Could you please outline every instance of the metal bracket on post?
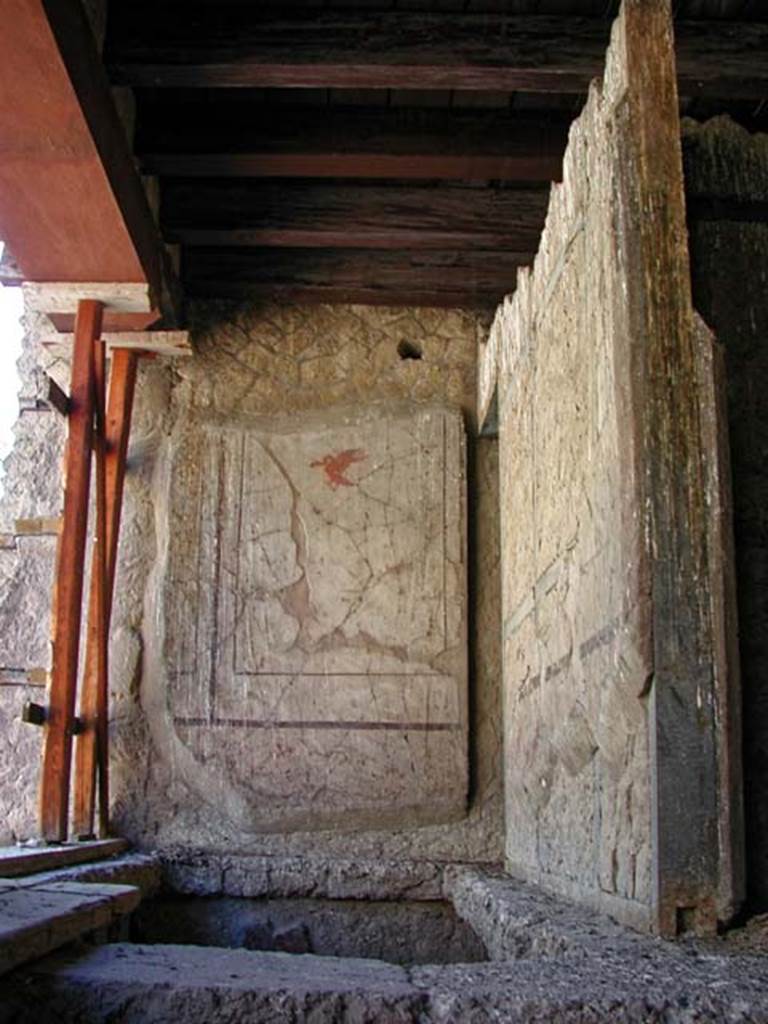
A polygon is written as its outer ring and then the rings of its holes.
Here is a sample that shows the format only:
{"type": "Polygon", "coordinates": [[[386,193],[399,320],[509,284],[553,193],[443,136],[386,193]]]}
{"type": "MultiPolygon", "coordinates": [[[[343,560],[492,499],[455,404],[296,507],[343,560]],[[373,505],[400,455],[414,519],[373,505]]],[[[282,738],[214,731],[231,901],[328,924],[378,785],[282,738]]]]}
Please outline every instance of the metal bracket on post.
{"type": "Polygon", "coordinates": [[[21,720],[26,723],[37,726],[43,726],[47,719],[47,711],[45,707],[28,699],[23,705],[21,715],[21,720]]]}
{"type": "MultiPolygon", "coordinates": [[[[29,700],[24,703],[22,708],[21,719],[24,723],[36,726],[44,726],[48,720],[48,711],[46,707],[33,701],[29,700]]],[[[71,735],[79,735],[84,732],[85,727],[81,717],[75,716],[72,720],[70,731],[71,735]]]]}

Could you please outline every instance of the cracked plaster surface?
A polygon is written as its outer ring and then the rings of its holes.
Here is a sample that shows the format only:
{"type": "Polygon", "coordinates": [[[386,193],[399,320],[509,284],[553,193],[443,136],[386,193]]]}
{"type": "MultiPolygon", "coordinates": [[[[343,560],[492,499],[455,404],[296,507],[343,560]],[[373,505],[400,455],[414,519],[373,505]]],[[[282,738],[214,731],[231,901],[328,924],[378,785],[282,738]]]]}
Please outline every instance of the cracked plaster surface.
{"type": "Polygon", "coordinates": [[[731,872],[730,820],[726,732],[717,702],[721,634],[716,620],[722,538],[706,538],[700,521],[716,522],[720,511],[717,444],[702,426],[716,420],[710,338],[694,338],[679,167],[672,155],[668,163],[645,160],[648,129],[638,25],[644,4],[628,5],[615,23],[603,81],[592,83],[585,109],[571,127],[561,183],[554,186],[536,260],[519,272],[516,292],[498,309],[489,344],[481,352],[480,409],[490,409],[495,366],[500,445],[506,862],[509,873],[600,908],[635,926],[674,928],[674,913],[686,903],[730,912],[738,886],[731,872]],[[675,395],[658,384],[655,349],[664,347],[675,395]],[[679,487],[658,468],[666,464],[693,468],[679,487]],[[658,192],[675,217],[647,219],[658,192]],[[653,261],[663,269],[664,288],[645,270],[653,261]]]}
{"type": "MultiPolygon", "coordinates": [[[[141,363],[129,454],[110,647],[110,726],[114,828],[134,842],[167,851],[182,875],[201,850],[225,852],[235,866],[239,855],[267,858],[274,864],[291,857],[331,865],[339,861],[360,865],[438,863],[454,860],[498,862],[501,856],[498,480],[497,445],[493,439],[473,440],[476,343],[488,325],[461,311],[279,306],[247,307],[207,304],[191,310],[196,356],[183,363],[141,363]],[[187,423],[206,420],[212,430],[253,425],[255,418],[285,417],[340,408],[384,407],[404,402],[460,408],[468,426],[469,704],[469,799],[466,817],[440,825],[411,826],[400,820],[357,829],[260,833],[244,828],[223,801],[202,800],[151,734],[153,676],[149,651],[159,632],[153,597],[163,585],[158,560],[169,511],[164,489],[173,447],[187,434],[187,423]],[[400,360],[396,348],[404,338],[422,348],[422,360],[400,360]]],[[[60,418],[52,412],[23,413],[16,427],[16,444],[7,464],[2,529],[11,529],[14,517],[58,515],[61,497],[59,469],[64,433],[60,418]]],[[[1,737],[3,762],[15,767],[0,794],[0,821],[6,824],[3,842],[34,835],[41,734],[19,722],[23,687],[0,686],[0,709],[13,725],[1,737]]],[[[16,607],[15,637],[30,637],[17,654],[31,667],[50,621],[50,591],[41,581],[44,568],[52,574],[50,551],[40,552],[38,575],[25,572],[15,551],[1,551],[0,597],[16,607]]],[[[45,366],[63,387],[69,382],[66,361],[41,349],[37,339],[47,330],[43,317],[27,316],[22,371],[24,394],[34,393],[40,366],[45,366]]],[[[301,604],[301,587],[289,586],[288,603],[301,604]]],[[[364,466],[352,462],[345,475],[353,479],[364,466]]]]}
{"type": "Polygon", "coordinates": [[[622,299],[623,271],[611,241],[615,171],[610,98],[594,88],[584,111],[572,130],[563,184],[553,188],[545,230],[533,270],[521,275],[515,295],[500,308],[494,328],[499,355],[498,393],[502,519],[506,829],[507,866],[512,873],[568,895],[604,906],[625,919],[642,925],[651,896],[650,762],[644,689],[649,670],[648,636],[644,631],[645,594],[642,588],[633,420],[619,376],[626,372],[625,338],[629,336],[622,299]]]}
{"type": "Polygon", "coordinates": [[[285,828],[434,821],[464,816],[467,796],[466,591],[464,433],[460,414],[435,406],[397,405],[367,410],[346,409],[257,421],[253,426],[187,425],[174,453],[168,481],[169,517],[161,615],[162,664],[151,666],[149,678],[164,679],[155,720],[165,697],[166,725],[194,758],[179,761],[179,769],[204,800],[213,790],[218,801],[236,793],[230,810],[246,827],[285,828]]]}
{"type": "MultiPolygon", "coordinates": [[[[462,311],[272,306],[235,308],[225,304],[204,304],[193,309],[194,359],[169,367],[147,366],[139,397],[121,555],[132,582],[116,595],[114,648],[119,636],[125,668],[115,682],[114,818],[124,835],[173,855],[179,871],[202,850],[227,852],[229,856],[310,857],[317,862],[349,857],[392,862],[470,860],[498,862],[501,854],[497,486],[496,443],[472,440],[476,343],[487,325],[462,311]],[[304,533],[309,519],[349,550],[355,586],[369,574],[347,533],[323,522],[351,490],[337,476],[356,482],[370,472],[371,460],[329,464],[324,458],[369,447],[354,438],[304,451],[301,480],[316,490],[311,511],[284,450],[299,421],[315,431],[326,422],[367,421],[372,451],[384,465],[387,457],[375,426],[405,407],[422,419],[437,405],[460,409],[469,429],[468,447],[469,697],[465,713],[469,739],[469,800],[435,812],[455,819],[441,824],[415,824],[422,811],[405,806],[386,815],[384,807],[356,822],[328,812],[323,828],[306,831],[299,815],[280,832],[264,831],[253,811],[254,780],[241,763],[239,742],[214,755],[245,787],[239,792],[210,775],[204,800],[193,783],[200,753],[178,741],[168,757],[168,734],[158,735],[158,722],[169,706],[156,667],[173,662],[173,646],[157,649],[164,611],[159,598],[168,582],[166,548],[175,495],[194,494],[195,453],[214,450],[203,439],[217,437],[226,447],[249,437],[247,460],[270,475],[272,495],[263,512],[277,521],[251,537],[245,570],[261,583],[245,588],[258,613],[249,618],[227,613],[230,624],[241,623],[223,643],[236,643],[243,667],[258,664],[258,628],[271,628],[273,655],[295,673],[294,637],[316,645],[310,656],[360,671],[366,667],[366,649],[385,654],[392,669],[407,664],[450,676],[452,658],[425,641],[432,615],[428,600],[415,616],[401,616],[402,627],[385,629],[370,604],[366,613],[334,599],[325,618],[307,616],[309,590],[298,566],[313,560],[313,573],[326,571],[322,546],[308,553],[304,533]],[[405,338],[422,348],[422,360],[400,360],[396,347],[405,338]],[[274,463],[274,456],[288,472],[286,478],[274,463]],[[167,485],[174,478],[170,504],[167,485]]],[[[368,477],[367,515],[377,531],[397,546],[373,566],[381,599],[401,574],[387,571],[412,558],[406,533],[396,528],[397,515],[380,503],[381,494],[418,491],[408,472],[395,479],[387,469],[368,477]]],[[[461,712],[462,696],[434,674],[429,714],[450,706],[461,712]]],[[[452,779],[467,785],[453,745],[445,747],[452,779]]],[[[403,710],[403,691],[388,685],[387,706],[403,710]]],[[[351,711],[362,706],[367,684],[349,690],[351,711]]],[[[332,686],[315,691],[324,714],[332,698],[332,686]]],[[[218,691],[223,700],[241,695],[232,681],[218,691]]],[[[252,738],[257,757],[263,757],[263,729],[252,738]]],[[[401,739],[396,762],[410,766],[414,742],[404,762],[401,739]]],[[[227,456],[223,458],[225,496],[230,490],[227,456]]],[[[333,595],[350,581],[334,576],[333,595]]],[[[324,748],[313,741],[309,753],[319,757],[324,748]]],[[[401,428],[397,444],[414,443],[401,428]]],[[[431,732],[430,744],[451,735],[431,732]]],[[[366,743],[379,732],[362,730],[366,743]]],[[[226,572],[226,543],[219,551],[226,572]]],[[[224,605],[235,597],[222,591],[224,605]]],[[[185,530],[195,532],[189,515],[185,530]]]]}

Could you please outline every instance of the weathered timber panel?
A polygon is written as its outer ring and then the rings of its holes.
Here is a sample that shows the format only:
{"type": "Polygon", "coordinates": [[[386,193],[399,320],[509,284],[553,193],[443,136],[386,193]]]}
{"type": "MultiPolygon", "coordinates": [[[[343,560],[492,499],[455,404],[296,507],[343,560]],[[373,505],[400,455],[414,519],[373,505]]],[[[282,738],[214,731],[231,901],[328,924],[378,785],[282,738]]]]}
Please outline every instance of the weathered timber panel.
{"type": "Polygon", "coordinates": [[[295,302],[309,305],[320,303],[390,305],[394,302],[406,306],[470,307],[492,311],[500,296],[511,290],[518,267],[530,262],[533,254],[512,249],[385,250],[348,248],[340,249],[194,246],[185,249],[183,263],[184,279],[189,295],[251,301],[295,302]]]}
{"type": "Polygon", "coordinates": [[[768,304],[765,297],[768,278],[768,139],[763,135],[751,135],[727,118],[717,118],[703,125],[684,123],[683,146],[694,302],[725,349],[728,416],[733,484],[735,560],[744,720],[744,785],[747,867],[747,896],[753,908],[768,909],[768,648],[768,608],[765,600],[768,557],[768,490],[764,458],[768,443],[768,304]]]}
{"type": "MultiPolygon", "coordinates": [[[[117,6],[112,25],[113,45],[106,48],[112,78],[117,84],[156,87],[283,87],[499,90],[583,93],[599,70],[607,38],[605,18],[535,16],[473,12],[453,15],[398,12],[358,13],[322,10],[294,18],[270,18],[268,13],[248,5],[226,7],[226,31],[222,31],[221,9],[210,6],[180,23],[172,11],[153,9],[149,17],[141,4],[117,6]]],[[[766,26],[747,23],[725,32],[718,23],[678,21],[677,38],[681,90],[684,94],[761,99],[765,92],[765,79],[759,59],[765,49],[766,26]]]]}
{"type": "Polygon", "coordinates": [[[342,187],[283,183],[279,186],[250,182],[195,184],[171,180],[163,189],[162,215],[166,238],[188,245],[224,246],[243,245],[264,246],[446,249],[452,246],[470,245],[485,249],[507,248],[517,252],[534,252],[546,209],[547,193],[544,189],[484,189],[346,185],[342,187]]]}
{"type": "Polygon", "coordinates": [[[585,109],[571,131],[562,186],[555,186],[534,269],[519,272],[517,293],[498,310],[493,332],[482,353],[481,405],[486,408],[495,377],[489,362],[496,347],[502,518],[503,648],[507,860],[510,870],[608,910],[625,920],[670,934],[685,928],[710,929],[734,908],[736,867],[719,827],[728,816],[731,792],[720,780],[728,740],[717,702],[725,692],[724,615],[711,596],[722,582],[723,559],[708,518],[722,500],[716,457],[705,459],[701,448],[717,433],[716,379],[696,333],[690,295],[669,4],[626,0],[613,31],[604,81],[593,86],[585,109]]]}

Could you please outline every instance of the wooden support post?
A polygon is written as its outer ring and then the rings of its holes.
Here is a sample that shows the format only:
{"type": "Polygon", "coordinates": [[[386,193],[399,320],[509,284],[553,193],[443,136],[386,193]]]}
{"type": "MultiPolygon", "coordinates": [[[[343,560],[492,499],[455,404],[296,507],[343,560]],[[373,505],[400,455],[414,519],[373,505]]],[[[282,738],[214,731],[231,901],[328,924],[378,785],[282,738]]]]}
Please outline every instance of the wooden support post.
{"type": "Polygon", "coordinates": [[[108,586],[107,512],[105,456],[106,452],[106,348],[102,343],[98,348],[98,356],[95,361],[96,423],[95,446],[97,481],[97,534],[92,557],[92,591],[95,595],[95,606],[93,618],[89,613],[88,636],[93,636],[97,652],[96,659],[97,702],[96,713],[97,760],[99,780],[100,808],[99,829],[101,837],[106,837],[108,830],[108,644],[109,637],[108,586]]]}
{"type": "Polygon", "coordinates": [[[79,302],[73,356],[68,440],[65,457],[65,485],[63,522],[58,547],[54,603],[53,644],[51,681],[40,790],[40,824],[42,837],[50,841],[62,841],[67,838],[72,739],[76,697],[82,594],[93,430],[93,398],[94,346],[100,335],[103,311],[102,303],[85,298],[79,302]]]}
{"type": "Polygon", "coordinates": [[[124,478],[139,351],[117,348],[112,352],[108,407],[105,419],[104,446],[104,529],[100,535],[107,539],[101,548],[104,557],[103,574],[103,606],[100,600],[102,588],[101,556],[98,543],[94,551],[89,602],[89,622],[83,682],[81,690],[80,716],[86,725],[79,737],[76,752],[76,774],[74,800],[74,828],[78,836],[93,835],[97,765],[99,785],[99,831],[103,837],[108,829],[108,695],[107,650],[115,575],[124,478]]]}
{"type": "MultiPolygon", "coordinates": [[[[100,807],[100,833],[107,835],[108,779],[107,706],[108,682],[108,629],[106,604],[107,596],[107,568],[105,438],[105,377],[106,371],[105,348],[103,343],[97,346],[94,362],[94,393],[96,417],[94,444],[96,471],[96,531],[92,551],[86,655],[86,666],[81,689],[81,717],[93,735],[96,756],[91,758],[90,773],[92,778],[97,765],[101,798],[100,807]],[[86,707],[90,716],[85,720],[86,707]]],[[[74,818],[75,833],[80,837],[91,837],[93,829],[93,803],[91,799],[89,810],[89,827],[83,832],[80,811],[78,777],[76,773],[74,818]]]]}

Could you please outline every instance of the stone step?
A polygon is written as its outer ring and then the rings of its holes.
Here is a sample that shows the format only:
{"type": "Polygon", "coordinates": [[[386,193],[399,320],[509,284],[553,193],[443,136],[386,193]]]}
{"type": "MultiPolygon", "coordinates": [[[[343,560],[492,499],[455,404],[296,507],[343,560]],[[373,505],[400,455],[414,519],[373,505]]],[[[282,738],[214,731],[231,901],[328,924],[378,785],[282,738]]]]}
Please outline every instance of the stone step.
{"type": "Polygon", "coordinates": [[[110,838],[55,845],[0,847],[0,877],[6,878],[26,875],[115,856],[126,851],[128,847],[127,841],[119,838],[110,838]]]}
{"type": "Polygon", "coordinates": [[[113,884],[94,884],[66,881],[42,881],[34,876],[22,878],[0,878],[0,975],[18,966],[37,959],[66,944],[95,931],[112,925],[122,916],[131,913],[140,903],[140,890],[134,886],[113,884]]]}
{"type": "Polygon", "coordinates": [[[137,887],[140,891],[142,900],[156,895],[161,885],[161,861],[155,854],[129,852],[106,859],[65,866],[35,873],[33,880],[40,883],[63,882],[73,882],[95,884],[113,884],[137,887]]]}
{"type": "Polygon", "coordinates": [[[667,946],[643,959],[610,950],[586,956],[409,969],[371,960],[340,959],[188,946],[112,944],[77,953],[57,954],[14,974],[0,986],[0,1024],[33,1024],[116,1021],[126,1024],[175,1021],[221,1024],[237,1021],[388,1022],[464,1022],[543,1022],[607,1024],[656,1021],[683,1022],[702,1020],[732,1024],[768,1020],[768,990],[765,958],[704,956],[670,953],[667,946]]]}

